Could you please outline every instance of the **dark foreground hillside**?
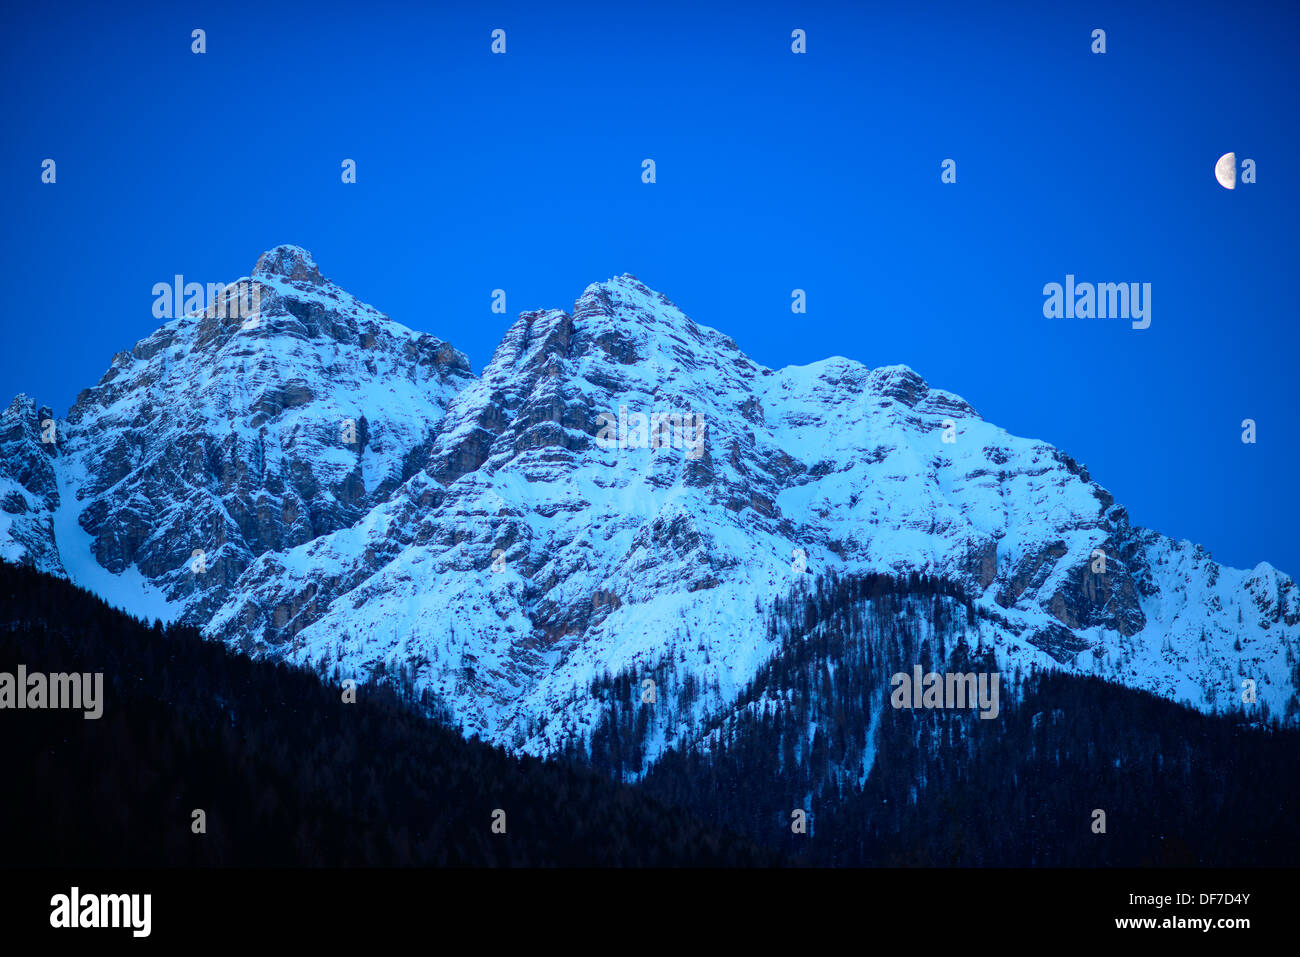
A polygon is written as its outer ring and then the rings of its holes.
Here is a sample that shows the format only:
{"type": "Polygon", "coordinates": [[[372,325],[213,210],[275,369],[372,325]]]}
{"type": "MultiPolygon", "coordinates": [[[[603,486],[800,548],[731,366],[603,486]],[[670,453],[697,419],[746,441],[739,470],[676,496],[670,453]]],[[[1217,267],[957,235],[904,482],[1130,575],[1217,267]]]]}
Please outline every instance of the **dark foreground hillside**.
{"type": "Polygon", "coordinates": [[[86,720],[79,711],[0,710],[0,749],[7,775],[0,793],[0,866],[95,865],[743,865],[774,862],[774,856],[594,773],[550,761],[521,760],[428,721],[390,689],[360,689],[354,704],[343,704],[341,691],[302,671],[248,659],[200,638],[193,629],[147,626],[67,583],[26,568],[0,563],[0,672],[104,672],[104,714],[99,720],[86,720]],[[193,810],[206,811],[207,833],[192,833],[193,810]],[[495,809],[505,810],[506,834],[491,831],[495,809]]]}
{"type": "MultiPolygon", "coordinates": [[[[1000,675],[999,714],[986,721],[970,710],[909,710],[890,707],[891,675],[914,668],[962,673],[997,671],[984,616],[951,583],[912,575],[911,580],[871,576],[820,580],[809,594],[777,602],[770,625],[782,648],[708,731],[708,748],[696,741],[670,752],[653,767],[641,785],[650,794],[785,853],[793,861],[817,865],[1224,867],[1293,866],[1300,862],[1300,732],[1249,708],[1231,715],[1210,715],[1100,678],[1050,671],[1000,675]],[[798,807],[810,818],[807,834],[792,834],[791,814],[798,807]]],[[[661,690],[659,710],[648,713],[627,673],[597,681],[590,691],[606,701],[605,718],[594,732],[588,761],[615,776],[640,770],[646,736],[685,726],[678,709],[692,689],[669,668],[656,676],[661,690]]]]}
{"type": "Polygon", "coordinates": [[[771,626],[781,648],[729,710],[706,727],[712,743],[671,749],[636,788],[610,780],[642,771],[647,737],[682,723],[697,688],[669,665],[654,674],[663,692],[655,709],[640,704],[638,675],[606,676],[589,688],[608,708],[589,745],[574,742],[565,763],[516,758],[423,717],[437,702],[414,703],[394,688],[360,688],[354,705],[313,674],[244,657],[187,629],[145,625],[59,579],[0,562],[0,672],[105,672],[104,717],[87,721],[76,711],[0,710],[0,752],[9,774],[0,794],[0,866],[85,865],[608,865],[641,866],[765,864],[975,866],[1294,866],[1300,859],[1300,733],[1257,715],[1210,716],[1101,679],[1049,672],[1003,675],[997,720],[955,710],[896,710],[888,706],[890,675],[920,662],[926,670],[995,670],[981,615],[950,584],[926,579],[829,579],[774,607],[771,626]],[[792,833],[791,810],[807,811],[808,833],[792,833]],[[191,832],[193,810],[206,811],[207,833],[191,832]],[[491,832],[494,810],[506,811],[506,834],[491,832]],[[1105,833],[1095,831],[1097,810],[1105,811],[1105,833]]]}

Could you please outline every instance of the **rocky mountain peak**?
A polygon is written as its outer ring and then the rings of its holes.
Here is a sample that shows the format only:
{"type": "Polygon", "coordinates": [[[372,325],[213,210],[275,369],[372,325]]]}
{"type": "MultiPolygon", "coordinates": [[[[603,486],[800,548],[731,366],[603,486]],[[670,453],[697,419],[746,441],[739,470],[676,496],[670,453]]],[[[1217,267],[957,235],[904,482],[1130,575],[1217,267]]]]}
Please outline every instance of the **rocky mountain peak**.
{"type": "Polygon", "coordinates": [[[302,247],[290,244],[283,244],[265,252],[259,257],[252,274],[253,278],[281,278],[316,285],[323,285],[326,281],[319,270],[311,253],[302,247]]]}
{"type": "Polygon", "coordinates": [[[665,295],[650,288],[630,274],[625,273],[606,281],[590,284],[574,304],[572,314],[574,355],[589,353],[593,347],[617,365],[627,366],[640,365],[653,374],[671,376],[683,371],[697,373],[704,366],[739,364],[751,372],[759,368],[744,356],[733,339],[712,328],[698,324],[665,295]]]}
{"type": "Polygon", "coordinates": [[[7,408],[0,415],[6,423],[24,422],[29,425],[33,424],[43,411],[48,412],[48,410],[38,409],[35,400],[27,394],[21,392],[16,394],[7,408]]]}
{"type": "Polygon", "coordinates": [[[892,398],[912,408],[929,393],[929,386],[921,376],[906,365],[897,364],[877,368],[872,371],[869,378],[869,387],[878,394],[892,398]]]}
{"type": "MultiPolygon", "coordinates": [[[[259,303],[250,318],[213,309],[173,319],[115,359],[99,384],[82,392],[58,432],[72,494],[56,501],[46,492],[56,484],[18,464],[34,458],[9,454],[14,483],[63,509],[61,550],[68,564],[113,590],[113,576],[142,575],[153,613],[202,622],[226,597],[242,570],[258,555],[311,541],[321,534],[350,526],[424,465],[434,430],[452,397],[472,378],[467,357],[442,340],[399,324],[322,277],[309,251],[287,244],[262,254],[253,273],[259,303]]],[[[36,434],[29,403],[15,405],[27,433],[36,434]]],[[[30,554],[34,532],[25,531],[21,546],[30,554]]],[[[49,449],[31,437],[22,448],[49,449]]]]}

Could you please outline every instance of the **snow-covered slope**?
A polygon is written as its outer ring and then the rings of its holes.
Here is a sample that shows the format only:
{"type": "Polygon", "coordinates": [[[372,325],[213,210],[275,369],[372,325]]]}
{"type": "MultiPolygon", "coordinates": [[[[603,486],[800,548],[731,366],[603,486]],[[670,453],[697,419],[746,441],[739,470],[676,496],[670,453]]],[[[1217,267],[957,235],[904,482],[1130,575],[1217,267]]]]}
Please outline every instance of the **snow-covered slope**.
{"type": "MultiPolygon", "coordinates": [[[[449,399],[471,377],[466,357],[439,339],[402,327],[322,277],[307,251],[283,245],[261,256],[251,276],[244,279],[260,294],[256,322],[220,317],[216,309],[175,319],[115,358],[98,385],[83,392],[58,428],[55,495],[37,488],[52,516],[61,564],[73,579],[137,614],[205,623],[247,565],[263,552],[287,549],[354,523],[421,466],[427,445],[449,399]]],[[[40,556],[16,530],[5,541],[6,551],[40,556]]],[[[6,470],[31,457],[6,444],[6,470]]]]}
{"type": "Polygon", "coordinates": [[[81,395],[50,443],[39,440],[48,411],[19,396],[0,422],[0,554],[65,574],[139,615],[186,618],[236,646],[365,680],[401,675],[436,693],[468,731],[532,753],[548,753],[592,727],[601,705],[586,690],[604,672],[649,672],[669,659],[700,688],[696,712],[724,712],[774,648],[768,629],[770,606],[817,572],[922,572],[954,580],[989,613],[990,640],[1003,667],[1036,663],[1096,672],[1208,710],[1240,707],[1241,680],[1251,677],[1272,713],[1295,718],[1300,596],[1293,581],[1265,564],[1247,572],[1219,567],[1198,547],[1132,526],[1125,510],[1066,453],[987,424],[970,405],[900,365],[871,369],[843,357],[774,371],[755,364],[725,334],[697,324],[630,275],[588,286],[572,309],[522,313],[478,378],[451,345],[396,324],[323,278],[306,250],[285,245],[262,256],[250,279],[261,291],[260,321],[250,329],[211,313],[174,320],[115,360],[99,385],[81,395]]]}
{"type": "Polygon", "coordinates": [[[1295,691],[1293,670],[1300,629],[1300,598],[1292,581],[1264,565],[1249,573],[1218,568],[1197,548],[1130,526],[1125,510],[1070,457],[1041,442],[1017,438],[982,420],[968,404],[900,365],[872,370],[843,358],[775,371],[755,365],[725,335],[694,323],[664,297],[627,275],[588,287],[571,311],[526,312],[509,330],[487,369],[451,401],[426,466],[356,524],[287,551],[267,552],[248,568],[207,627],[223,639],[363,679],[404,671],[439,694],[471,733],[544,754],[594,721],[599,705],[583,692],[602,672],[652,668],[669,654],[705,688],[699,709],[722,710],[773,649],[764,631],[768,606],[810,571],[920,571],[955,579],[997,616],[994,644],[1007,666],[1037,662],[1095,671],[1200,707],[1232,707],[1244,676],[1258,681],[1260,698],[1281,714],[1295,691]],[[602,414],[629,419],[637,412],[704,416],[701,445],[688,435],[674,447],[605,448],[602,414]]]}
{"type": "Polygon", "coordinates": [[[0,557],[12,562],[25,561],[47,573],[65,575],[56,542],[53,519],[60,502],[56,472],[57,444],[57,426],[51,409],[38,407],[30,397],[20,393],[0,416],[0,557]],[[40,440],[43,433],[48,441],[40,440]]]}

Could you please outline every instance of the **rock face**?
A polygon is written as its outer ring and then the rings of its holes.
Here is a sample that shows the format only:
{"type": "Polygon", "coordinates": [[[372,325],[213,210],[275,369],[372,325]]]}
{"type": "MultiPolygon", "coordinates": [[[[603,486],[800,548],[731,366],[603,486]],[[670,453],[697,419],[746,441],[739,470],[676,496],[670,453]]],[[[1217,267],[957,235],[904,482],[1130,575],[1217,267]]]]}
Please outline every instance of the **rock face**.
{"type": "Polygon", "coordinates": [[[1211,582],[1206,562],[1164,537],[1130,527],[1127,515],[1074,459],[1043,443],[1016,438],[982,420],[969,404],[900,366],[872,370],[843,358],[777,372],[752,363],[727,336],[694,323],[663,297],[627,275],[589,287],[570,310],[525,312],[509,330],[484,373],[451,401],[425,468],[352,528],[255,561],[210,623],[209,632],[252,649],[368,678],[406,668],[447,702],[469,731],[541,754],[596,717],[581,689],[605,669],[652,668],[671,654],[708,689],[701,708],[723,708],[768,654],[765,611],[807,572],[915,571],[955,578],[1003,623],[989,639],[1010,666],[1037,663],[1093,670],[1204,707],[1229,705],[1238,669],[1257,676],[1277,711],[1295,690],[1285,659],[1300,631],[1271,625],[1249,596],[1281,589],[1286,609],[1300,608],[1291,581],[1266,567],[1211,582]],[[634,441],[637,413],[705,424],[699,441],[690,432],[657,448],[634,441]],[[627,423],[623,449],[600,440],[606,416],[627,423]]]}
{"type": "MultiPolygon", "coordinates": [[[[1300,597],[1292,580],[1263,564],[1249,572],[1220,568],[1200,549],[1130,525],[1127,514],[1078,462],[1048,444],[1011,436],[903,365],[872,369],[842,358],[772,371],[753,362],[724,334],[700,325],[628,274],[587,288],[571,309],[523,312],[479,377],[450,345],[396,325],[324,280],[304,250],[283,246],[264,255],[250,279],[262,288],[262,322],[251,331],[212,316],[178,319],[118,358],[104,380],[76,402],[57,452],[32,447],[30,399],[15,416],[4,468],[32,514],[53,509],[56,552],[76,579],[130,571],[208,633],[242,648],[365,680],[401,672],[437,694],[467,730],[526,752],[547,753],[594,723],[599,703],[582,692],[593,677],[627,668],[650,670],[669,659],[699,682],[698,712],[725,710],[771,652],[767,610],[813,572],[917,572],[953,578],[989,613],[986,638],[1004,668],[1042,664],[1102,674],[1207,709],[1233,707],[1246,676],[1275,714],[1284,713],[1297,687],[1293,664],[1300,649],[1300,597]],[[55,469],[53,506],[38,472],[43,460],[55,469]],[[68,562],[80,534],[93,563],[68,562]],[[357,442],[340,441],[345,418],[355,419],[357,442]],[[203,549],[206,571],[192,572],[193,549],[203,549]]],[[[118,601],[116,579],[98,585],[118,601]]]]}
{"type": "Polygon", "coordinates": [[[88,535],[88,542],[59,542],[73,567],[93,563],[113,575],[136,569],[173,614],[203,625],[253,558],[266,552],[285,550],[354,523],[420,467],[431,437],[450,397],[471,377],[467,359],[442,340],[404,328],[324,279],[307,251],[283,245],[262,255],[247,282],[257,291],[261,309],[253,322],[224,318],[216,309],[175,319],[119,356],[96,387],[83,391],[61,425],[61,472],[71,490],[69,524],[88,535]],[[70,555],[87,544],[90,555],[70,555]]]}
{"type": "Polygon", "coordinates": [[[58,450],[57,423],[50,408],[40,407],[27,395],[18,395],[0,416],[0,556],[6,560],[25,562],[50,574],[65,575],[55,538],[53,519],[60,502],[55,466],[58,450]]]}

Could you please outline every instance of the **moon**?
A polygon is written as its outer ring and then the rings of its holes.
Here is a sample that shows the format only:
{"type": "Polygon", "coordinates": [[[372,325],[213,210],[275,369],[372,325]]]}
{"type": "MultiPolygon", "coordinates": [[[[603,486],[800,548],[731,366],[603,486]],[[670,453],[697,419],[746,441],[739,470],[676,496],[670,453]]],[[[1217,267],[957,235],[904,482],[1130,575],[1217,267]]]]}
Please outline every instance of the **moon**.
{"type": "Polygon", "coordinates": [[[1219,184],[1226,189],[1233,190],[1236,184],[1236,159],[1235,152],[1229,152],[1220,157],[1216,163],[1214,173],[1219,184]]]}

